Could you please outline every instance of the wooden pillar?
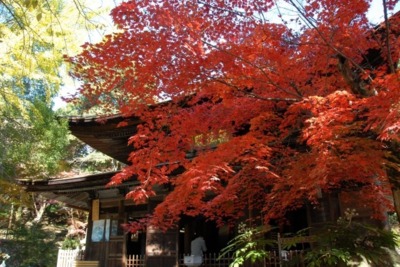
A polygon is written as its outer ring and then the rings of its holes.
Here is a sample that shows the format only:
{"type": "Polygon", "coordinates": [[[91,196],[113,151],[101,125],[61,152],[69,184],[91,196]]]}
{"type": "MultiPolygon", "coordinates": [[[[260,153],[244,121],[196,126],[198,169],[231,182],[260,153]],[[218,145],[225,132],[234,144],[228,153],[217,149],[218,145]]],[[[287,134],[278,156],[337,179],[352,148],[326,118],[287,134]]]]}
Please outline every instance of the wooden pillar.
{"type": "Polygon", "coordinates": [[[90,200],[89,204],[90,210],[89,208],[88,223],[86,237],[86,244],[84,256],[84,260],[89,260],[91,257],[92,243],[91,239],[93,227],[93,203],[99,200],[94,198],[93,196],[90,196],[90,200]]]}
{"type": "Polygon", "coordinates": [[[118,229],[118,233],[119,237],[121,234],[122,238],[122,266],[125,267],[127,263],[126,242],[127,242],[123,230],[121,226],[122,224],[126,223],[125,206],[125,202],[124,200],[120,200],[119,204],[118,213],[118,222],[119,226],[118,229]]]}

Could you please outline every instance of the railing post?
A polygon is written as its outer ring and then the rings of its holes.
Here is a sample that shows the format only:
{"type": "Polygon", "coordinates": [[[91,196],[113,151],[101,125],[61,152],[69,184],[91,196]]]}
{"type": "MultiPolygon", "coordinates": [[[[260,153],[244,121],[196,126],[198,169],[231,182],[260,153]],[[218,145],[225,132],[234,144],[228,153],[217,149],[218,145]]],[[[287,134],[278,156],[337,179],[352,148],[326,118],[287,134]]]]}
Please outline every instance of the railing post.
{"type": "Polygon", "coordinates": [[[282,260],[281,256],[282,246],[280,234],[279,232],[277,235],[278,250],[279,266],[282,266],[282,260]]]}

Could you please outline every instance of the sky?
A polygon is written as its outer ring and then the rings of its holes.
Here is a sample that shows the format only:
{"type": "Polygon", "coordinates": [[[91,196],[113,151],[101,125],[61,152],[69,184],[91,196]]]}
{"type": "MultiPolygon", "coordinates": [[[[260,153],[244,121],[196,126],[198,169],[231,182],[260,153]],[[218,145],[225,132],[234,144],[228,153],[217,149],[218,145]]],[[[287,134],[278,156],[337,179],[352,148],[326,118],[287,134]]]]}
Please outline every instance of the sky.
{"type": "MultiPolygon", "coordinates": [[[[382,4],[382,0],[373,0],[371,4],[371,6],[368,13],[369,20],[374,24],[378,24],[384,20],[384,16],[382,4]]],[[[393,13],[390,14],[392,14],[400,10],[400,5],[398,4],[397,4],[393,13]]]]}
{"type": "MultiPolygon", "coordinates": [[[[77,88],[79,87],[79,83],[75,82],[69,77],[65,77],[64,82],[65,84],[56,98],[54,98],[54,105],[53,109],[55,110],[60,108],[65,107],[66,103],[61,99],[76,92],[77,88]]],[[[382,0],[372,0],[370,9],[367,16],[372,24],[378,24],[384,20],[384,17],[382,5],[382,0]]],[[[94,6],[102,7],[106,6],[110,8],[114,7],[123,0],[91,0],[94,6]]],[[[109,28],[106,28],[103,32],[104,34],[112,32],[113,25],[111,17],[109,15],[105,15],[105,16],[99,19],[109,26],[109,28]]],[[[94,43],[101,41],[102,36],[98,31],[90,36],[90,41],[94,43]]],[[[398,4],[393,12],[392,11],[389,15],[394,13],[400,10],[400,4],[398,4]]]]}
{"type": "MultiPolygon", "coordinates": [[[[70,77],[62,70],[61,71],[62,75],[64,84],[59,93],[53,100],[54,104],[53,107],[53,111],[66,106],[66,102],[64,102],[61,98],[70,96],[72,94],[76,93],[78,86],[79,88],[79,82],[75,81],[70,77]]],[[[108,12],[103,16],[96,18],[96,22],[97,21],[107,26],[102,29],[103,30],[94,31],[88,34],[87,38],[84,42],[96,43],[101,41],[102,37],[103,36],[112,32],[113,30],[113,24],[112,19],[108,12]]],[[[89,0],[92,8],[94,10],[102,8],[106,8],[110,10],[124,0],[89,0]]]]}

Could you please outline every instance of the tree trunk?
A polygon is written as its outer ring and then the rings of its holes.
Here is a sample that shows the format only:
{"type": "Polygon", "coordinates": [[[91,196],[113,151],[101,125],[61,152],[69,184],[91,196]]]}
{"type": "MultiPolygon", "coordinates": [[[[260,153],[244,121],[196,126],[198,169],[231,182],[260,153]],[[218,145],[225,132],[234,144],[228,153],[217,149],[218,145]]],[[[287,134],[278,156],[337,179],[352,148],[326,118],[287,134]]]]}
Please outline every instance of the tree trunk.
{"type": "Polygon", "coordinates": [[[396,188],[394,189],[392,189],[393,198],[395,211],[397,215],[397,219],[400,223],[400,189],[396,188]]]}
{"type": "Polygon", "coordinates": [[[35,211],[36,215],[33,221],[33,222],[38,223],[41,221],[46,208],[48,205],[49,204],[45,201],[41,201],[39,205],[35,205],[35,211]]]}
{"type": "Polygon", "coordinates": [[[14,215],[15,211],[13,210],[15,209],[14,204],[11,204],[10,212],[9,214],[8,229],[11,229],[12,225],[13,227],[14,215]]]}

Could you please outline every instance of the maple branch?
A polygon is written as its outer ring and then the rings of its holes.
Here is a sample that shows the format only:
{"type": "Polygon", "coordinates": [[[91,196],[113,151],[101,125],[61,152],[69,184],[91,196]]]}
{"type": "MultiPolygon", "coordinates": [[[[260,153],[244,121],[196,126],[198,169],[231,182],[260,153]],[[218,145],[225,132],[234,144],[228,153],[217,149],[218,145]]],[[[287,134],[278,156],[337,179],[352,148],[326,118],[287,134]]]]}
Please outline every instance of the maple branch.
{"type": "Polygon", "coordinates": [[[389,24],[387,9],[386,4],[386,0],[382,0],[383,2],[383,6],[385,23],[386,41],[387,57],[388,57],[390,73],[394,73],[395,71],[393,60],[391,55],[391,51],[389,39],[390,29],[390,22],[389,24]]]}
{"type": "Polygon", "coordinates": [[[280,101],[293,102],[299,102],[300,100],[301,99],[293,98],[288,98],[270,97],[265,97],[258,94],[256,94],[252,92],[247,92],[241,88],[238,87],[223,80],[213,78],[213,80],[220,83],[236,89],[239,91],[243,92],[245,95],[250,97],[262,100],[270,101],[274,101],[278,102],[280,101]]]}
{"type": "Polygon", "coordinates": [[[278,101],[295,102],[299,102],[300,100],[301,99],[291,98],[286,98],[268,97],[264,97],[254,93],[250,92],[246,94],[253,98],[259,99],[261,100],[274,101],[278,101]]]}
{"type": "Polygon", "coordinates": [[[301,97],[301,95],[294,94],[293,92],[288,91],[280,86],[271,79],[264,69],[259,66],[256,65],[248,60],[247,60],[240,56],[234,54],[226,50],[223,50],[218,47],[217,46],[210,43],[203,39],[201,41],[205,44],[215,49],[224,53],[249,65],[257,69],[265,76],[269,83],[276,87],[277,89],[282,91],[290,95],[296,96],[297,97],[301,97]]]}
{"type": "Polygon", "coordinates": [[[362,95],[363,96],[369,96],[372,94],[366,90],[362,85],[362,84],[359,79],[359,76],[354,77],[353,73],[354,74],[352,69],[348,63],[349,62],[348,58],[344,57],[340,55],[337,55],[338,61],[338,67],[344,79],[351,88],[353,92],[353,93],[362,95]]]}
{"type": "MultiPolygon", "coordinates": [[[[289,0],[289,1],[292,5],[307,22],[317,33],[325,44],[335,52],[339,58],[339,63],[341,63],[340,61],[345,62],[345,63],[349,62],[357,69],[362,73],[366,75],[366,71],[357,63],[351,58],[349,57],[343,52],[337,48],[329,41],[326,38],[310,18],[308,18],[300,8],[300,7],[296,5],[293,0],[289,0]]],[[[367,76],[369,81],[373,81],[370,75],[367,76]]]]}
{"type": "Polygon", "coordinates": [[[242,13],[238,11],[235,11],[231,9],[223,8],[214,6],[203,1],[198,0],[197,3],[199,4],[203,4],[201,5],[207,6],[214,9],[222,11],[227,11],[225,12],[231,13],[235,15],[241,16],[242,17],[246,17],[245,14],[242,13]]]}
{"type": "MultiPolygon", "coordinates": [[[[301,15],[299,18],[303,21],[306,26],[311,28],[315,28],[315,27],[311,21],[316,22],[314,18],[309,18],[305,16],[303,12],[305,12],[304,7],[302,12],[300,9],[300,7],[298,7],[293,1],[289,1],[301,15]]],[[[297,4],[302,5],[298,2],[297,0],[297,4]]]]}
{"type": "MultiPolygon", "coordinates": [[[[273,1],[277,9],[279,16],[281,19],[282,23],[286,29],[290,32],[290,30],[287,24],[284,20],[283,17],[282,13],[280,9],[279,5],[278,5],[276,0],[273,1]]],[[[289,82],[289,83],[292,88],[296,91],[297,95],[302,97],[303,95],[300,90],[298,86],[292,81],[289,82]]],[[[295,43],[290,41],[291,40],[284,40],[284,42],[288,44],[293,43],[291,44],[295,43]]],[[[262,15],[264,21],[266,21],[265,17],[263,12],[260,12],[262,15]]],[[[267,35],[266,31],[265,33],[265,28],[263,28],[264,33],[267,35]]]]}
{"type": "Polygon", "coordinates": [[[289,83],[292,88],[296,91],[299,96],[303,96],[303,94],[301,92],[299,87],[292,81],[289,82],[289,83]]]}

